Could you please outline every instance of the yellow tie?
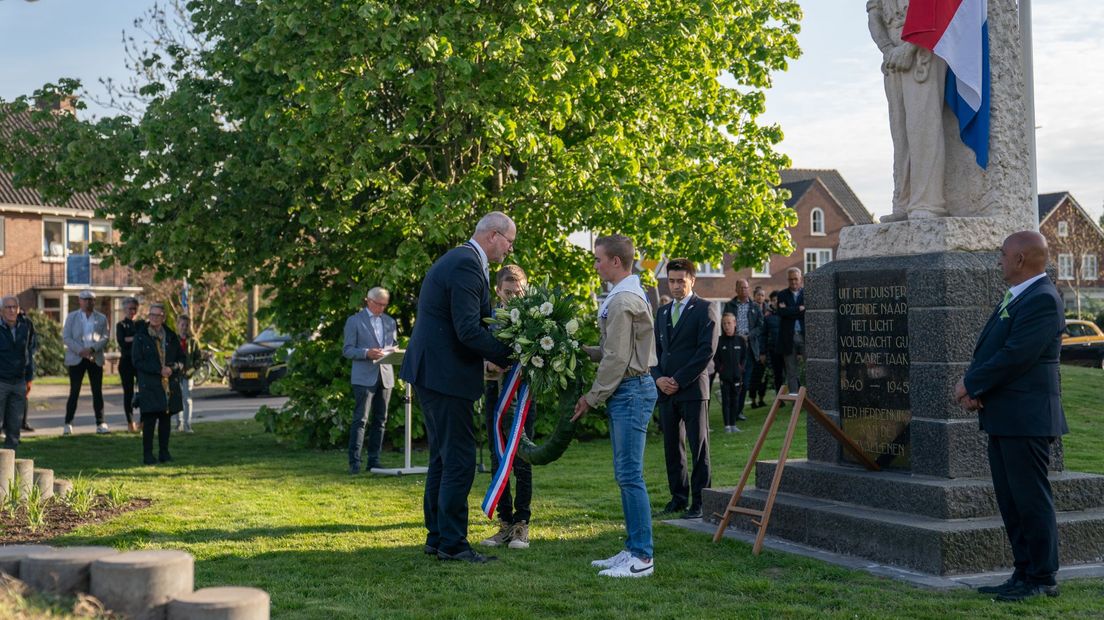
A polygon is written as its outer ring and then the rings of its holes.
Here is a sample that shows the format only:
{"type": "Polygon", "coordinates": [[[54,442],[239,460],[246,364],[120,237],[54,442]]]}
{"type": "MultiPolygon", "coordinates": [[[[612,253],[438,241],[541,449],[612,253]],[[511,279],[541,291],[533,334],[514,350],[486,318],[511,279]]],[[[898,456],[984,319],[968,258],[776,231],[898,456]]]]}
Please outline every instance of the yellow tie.
{"type": "Polygon", "coordinates": [[[681,302],[675,301],[673,306],[672,313],[672,326],[676,326],[680,315],[681,302]]]}
{"type": "Polygon", "coordinates": [[[1013,297],[1011,290],[1007,290],[1005,294],[1002,303],[999,308],[1000,311],[1003,311],[1011,301],[1013,297]]]}

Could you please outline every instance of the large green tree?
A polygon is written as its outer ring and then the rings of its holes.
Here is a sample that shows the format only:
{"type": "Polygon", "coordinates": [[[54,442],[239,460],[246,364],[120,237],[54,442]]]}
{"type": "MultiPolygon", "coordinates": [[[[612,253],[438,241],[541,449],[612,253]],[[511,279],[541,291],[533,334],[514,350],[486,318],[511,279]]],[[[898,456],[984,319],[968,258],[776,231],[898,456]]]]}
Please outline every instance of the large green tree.
{"type": "MultiPolygon", "coordinates": [[[[587,253],[566,241],[572,231],[621,232],[634,237],[643,253],[714,260],[729,252],[744,266],[792,249],[786,228],[795,218],[774,188],[787,159],[774,150],[782,130],[758,123],[771,75],[797,56],[798,4],[790,0],[438,1],[247,0],[242,2],[188,2],[182,37],[163,38],[138,53],[140,112],[92,121],[53,119],[33,133],[6,134],[0,164],[53,197],[84,189],[98,191],[123,243],[104,250],[110,258],[177,278],[189,273],[224,272],[244,282],[271,287],[274,319],[292,333],[321,329],[322,343],[339,341],[342,320],[374,283],[389,287],[405,328],[411,321],[421,275],[436,257],[470,234],[477,218],[493,208],[505,211],[519,223],[515,260],[533,273],[585,295],[598,287],[587,253]],[[717,79],[725,72],[737,86],[729,89],[717,79]]],[[[64,79],[47,90],[62,95],[79,90],[79,84],[64,79]]]]}

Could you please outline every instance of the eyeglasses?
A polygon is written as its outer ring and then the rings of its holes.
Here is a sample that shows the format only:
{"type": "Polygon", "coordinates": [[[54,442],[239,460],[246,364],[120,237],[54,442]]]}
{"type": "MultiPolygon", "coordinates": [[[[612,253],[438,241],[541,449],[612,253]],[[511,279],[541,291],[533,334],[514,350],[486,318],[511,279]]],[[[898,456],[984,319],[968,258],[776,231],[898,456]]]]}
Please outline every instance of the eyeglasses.
{"type": "Polygon", "coordinates": [[[508,237],[503,233],[499,231],[494,231],[499,235],[501,236],[508,241],[509,247],[513,247],[516,237],[512,239],[512,238],[508,237]]]}
{"type": "Polygon", "coordinates": [[[4,304],[3,309],[7,310],[10,309],[18,310],[19,309],[19,305],[5,305],[4,304]]]}
{"type": "Polygon", "coordinates": [[[149,313],[147,316],[150,318],[164,318],[165,315],[161,313],[149,313]]]}

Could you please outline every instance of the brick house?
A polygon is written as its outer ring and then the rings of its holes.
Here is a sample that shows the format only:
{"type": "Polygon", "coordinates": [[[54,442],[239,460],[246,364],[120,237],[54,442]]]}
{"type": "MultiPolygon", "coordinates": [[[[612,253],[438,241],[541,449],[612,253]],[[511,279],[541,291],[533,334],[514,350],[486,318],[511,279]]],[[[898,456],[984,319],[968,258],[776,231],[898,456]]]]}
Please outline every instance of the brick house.
{"type": "Polygon", "coordinates": [[[1038,196],[1039,230],[1047,240],[1050,253],[1050,261],[1058,268],[1058,287],[1067,303],[1068,310],[1076,310],[1077,298],[1104,299],[1104,277],[1100,257],[1104,256],[1104,232],[1092,218],[1068,192],[1047,193],[1038,196]]]}
{"type": "MultiPolygon", "coordinates": [[[[141,293],[142,288],[136,285],[134,270],[118,265],[102,269],[99,260],[89,252],[90,242],[118,240],[110,221],[94,214],[101,205],[91,194],[75,194],[63,205],[49,204],[35,189],[15,187],[11,173],[0,169],[0,294],[17,296],[23,308],[37,308],[61,323],[69,312],[78,308],[77,295],[83,289],[90,288],[97,293],[96,305],[98,310],[106,315],[111,326],[121,317],[121,299],[141,293]]],[[[8,121],[8,131],[14,126],[30,127],[29,117],[12,116],[8,121]]],[[[69,112],[64,106],[61,113],[69,112]]]]}
{"type": "MultiPolygon", "coordinates": [[[[746,278],[753,288],[761,286],[769,292],[787,287],[786,270],[796,266],[806,274],[834,259],[838,247],[840,230],[845,226],[874,223],[872,217],[838,171],[830,169],[789,169],[782,171],[780,188],[791,191],[785,204],[797,213],[798,223],[789,229],[796,250],[787,256],[773,255],[762,265],[756,268],[732,269],[732,256],[726,256],[722,265],[700,264],[694,292],[704,298],[715,301],[726,301],[734,296],[736,279],[746,278]]],[[[667,294],[664,264],[656,265],[659,295],[667,294]]]]}

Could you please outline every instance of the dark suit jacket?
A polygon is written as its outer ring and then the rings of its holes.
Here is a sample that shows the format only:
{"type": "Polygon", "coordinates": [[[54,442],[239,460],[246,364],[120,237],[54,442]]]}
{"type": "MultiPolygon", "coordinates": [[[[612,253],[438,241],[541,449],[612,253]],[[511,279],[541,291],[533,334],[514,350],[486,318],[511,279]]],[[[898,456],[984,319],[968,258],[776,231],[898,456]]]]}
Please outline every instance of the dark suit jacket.
{"type": "Polygon", "coordinates": [[[656,352],[658,363],[651,371],[655,379],[666,376],[672,377],[680,387],[679,391],[671,397],[659,391],[659,401],[671,400],[678,401],[709,400],[709,382],[706,369],[713,358],[717,346],[719,321],[717,311],[713,304],[695,295],[691,295],[679,318],[678,325],[671,327],[671,310],[673,302],[662,307],[658,313],[655,325],[656,352]]]}
{"type": "Polygon", "coordinates": [[[775,312],[781,319],[779,345],[779,352],[785,355],[793,352],[795,324],[800,320],[803,332],[805,328],[804,318],[805,312],[798,308],[804,304],[803,288],[795,293],[788,288],[779,291],[778,300],[779,306],[775,312]]]}
{"type": "Polygon", "coordinates": [[[1003,313],[997,307],[979,336],[971,364],[963,378],[968,394],[982,401],[979,418],[981,429],[991,435],[1012,436],[1056,437],[1068,432],[1060,398],[1059,357],[1061,345],[1061,334],[1065,327],[1062,299],[1048,277],[1043,277],[1011,301],[1003,313]]]}
{"type": "Polygon", "coordinates": [[[501,366],[509,366],[510,349],[491,334],[482,319],[491,315],[489,284],[475,248],[468,242],[448,252],[436,261],[426,274],[420,292],[415,324],[400,373],[403,381],[447,395],[474,401],[483,393],[483,360],[487,359],[501,366]]]}
{"type": "MultiPolygon", "coordinates": [[[[764,341],[764,317],[761,307],[753,300],[749,299],[748,322],[748,345],[750,349],[750,353],[753,357],[752,359],[757,360],[760,354],[765,354],[764,341]]],[[[734,297],[724,305],[724,313],[728,313],[737,314],[738,300],[734,297]]]]}

